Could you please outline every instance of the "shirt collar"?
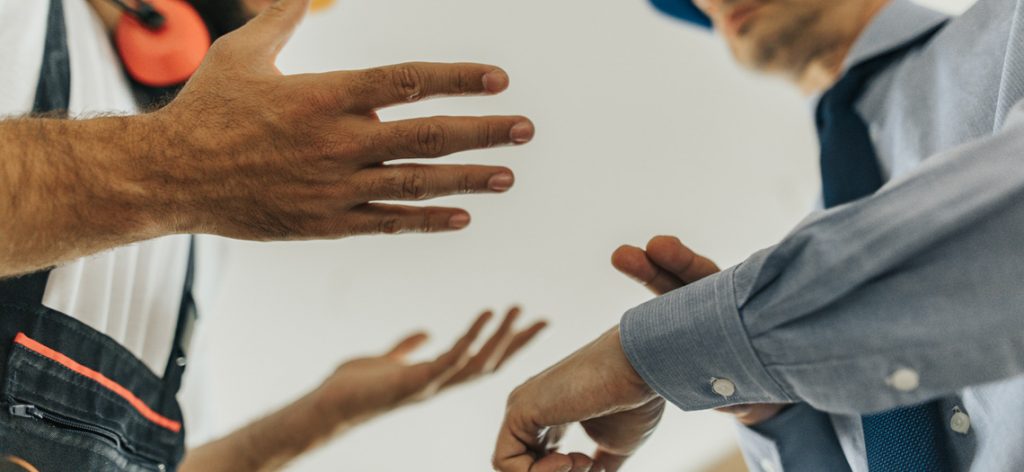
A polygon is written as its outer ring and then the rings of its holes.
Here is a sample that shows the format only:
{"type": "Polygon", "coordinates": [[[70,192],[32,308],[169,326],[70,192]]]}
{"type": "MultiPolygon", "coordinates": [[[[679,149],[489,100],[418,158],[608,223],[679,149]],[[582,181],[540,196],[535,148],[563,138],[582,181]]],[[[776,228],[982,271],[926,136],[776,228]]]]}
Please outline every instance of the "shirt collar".
{"type": "Polygon", "coordinates": [[[845,60],[842,70],[843,74],[852,66],[911,40],[922,33],[948,19],[947,15],[920,5],[909,0],[891,0],[872,20],[855,42],[845,60]]]}

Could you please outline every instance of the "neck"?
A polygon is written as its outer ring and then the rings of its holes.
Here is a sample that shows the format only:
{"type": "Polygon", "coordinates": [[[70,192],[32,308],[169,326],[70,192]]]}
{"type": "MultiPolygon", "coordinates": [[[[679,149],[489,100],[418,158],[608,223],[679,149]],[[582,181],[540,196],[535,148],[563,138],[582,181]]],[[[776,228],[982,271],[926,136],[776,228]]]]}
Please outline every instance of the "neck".
{"type": "Polygon", "coordinates": [[[804,94],[809,95],[822,92],[830,87],[839,79],[846,59],[857,40],[871,22],[891,0],[868,0],[863,13],[853,25],[849,34],[843,36],[838,45],[829,53],[810,63],[796,79],[796,84],[804,94]]]}
{"type": "Polygon", "coordinates": [[[113,34],[120,19],[123,12],[109,0],[89,0],[89,2],[100,18],[109,33],[113,34]]]}

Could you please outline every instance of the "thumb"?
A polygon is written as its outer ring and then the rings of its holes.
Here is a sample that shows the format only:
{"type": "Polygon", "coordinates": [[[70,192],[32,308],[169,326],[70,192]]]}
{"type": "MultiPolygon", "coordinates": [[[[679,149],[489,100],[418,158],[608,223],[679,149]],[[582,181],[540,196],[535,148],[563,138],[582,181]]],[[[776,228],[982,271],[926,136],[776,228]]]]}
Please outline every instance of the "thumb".
{"type": "Polygon", "coordinates": [[[259,54],[275,58],[287,42],[309,8],[311,0],[277,0],[268,7],[238,31],[246,38],[247,43],[255,47],[259,54]]]}

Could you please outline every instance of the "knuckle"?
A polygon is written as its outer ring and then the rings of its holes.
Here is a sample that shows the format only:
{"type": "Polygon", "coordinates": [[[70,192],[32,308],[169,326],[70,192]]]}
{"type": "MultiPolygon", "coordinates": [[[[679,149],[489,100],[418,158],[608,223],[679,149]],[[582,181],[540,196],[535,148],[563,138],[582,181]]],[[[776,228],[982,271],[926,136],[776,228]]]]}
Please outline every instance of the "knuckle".
{"type": "Polygon", "coordinates": [[[268,6],[265,11],[265,14],[269,16],[279,16],[283,15],[287,13],[287,9],[283,2],[275,2],[268,6]]]}
{"type": "Polygon", "coordinates": [[[520,386],[513,390],[508,396],[506,400],[506,407],[508,411],[515,410],[521,399],[523,395],[522,386],[520,386]]]}
{"type": "Polygon", "coordinates": [[[471,82],[467,74],[461,71],[454,71],[450,77],[450,81],[449,88],[455,92],[463,94],[471,92],[472,90],[471,82]]]}
{"type": "Polygon", "coordinates": [[[419,153],[424,156],[435,157],[442,155],[447,145],[448,138],[447,133],[444,127],[436,123],[427,123],[418,127],[416,133],[416,140],[419,153]]]}
{"type": "Polygon", "coordinates": [[[474,184],[472,176],[467,173],[461,176],[458,183],[458,192],[464,194],[468,194],[473,192],[474,188],[474,184]]]}
{"type": "Polygon", "coordinates": [[[376,229],[378,233],[385,234],[398,234],[401,230],[401,222],[398,218],[392,217],[388,217],[378,221],[376,229]]]}
{"type": "Polygon", "coordinates": [[[430,233],[435,231],[435,227],[429,214],[425,214],[420,220],[420,231],[424,233],[430,233]]]}
{"type": "Polygon", "coordinates": [[[421,169],[410,171],[402,180],[401,195],[405,198],[416,200],[422,200],[427,198],[430,194],[427,181],[426,176],[421,169]]]}
{"type": "Polygon", "coordinates": [[[424,87],[424,78],[421,68],[413,64],[405,64],[396,67],[393,72],[392,83],[397,95],[410,102],[416,101],[422,98],[424,87]]]}
{"type": "Polygon", "coordinates": [[[497,143],[494,137],[496,133],[493,125],[487,122],[483,122],[478,125],[477,134],[479,147],[484,149],[494,147],[497,143]]]}

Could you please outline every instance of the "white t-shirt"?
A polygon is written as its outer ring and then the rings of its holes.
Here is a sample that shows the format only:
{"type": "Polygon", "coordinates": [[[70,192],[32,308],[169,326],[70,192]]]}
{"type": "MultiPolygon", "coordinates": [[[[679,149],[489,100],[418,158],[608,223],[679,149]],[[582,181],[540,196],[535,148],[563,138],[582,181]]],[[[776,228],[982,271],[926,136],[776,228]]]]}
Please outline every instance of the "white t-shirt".
{"type": "MultiPolygon", "coordinates": [[[[163,375],[173,342],[187,266],[189,236],[171,236],[129,245],[62,265],[51,273],[44,296],[44,305],[65,313],[108,335],[124,346],[158,375],[163,375]]],[[[71,69],[70,114],[76,118],[99,114],[131,114],[137,111],[128,83],[104,26],[87,0],[63,0],[71,69]]],[[[23,115],[31,111],[38,81],[46,34],[49,0],[0,0],[0,71],[0,118],[23,115]]],[[[209,374],[206,363],[196,361],[206,349],[201,321],[192,340],[189,363],[179,398],[185,418],[188,448],[210,441],[218,434],[216,412],[208,402],[209,374]]],[[[205,267],[218,266],[223,249],[217,239],[198,242],[205,267]]],[[[198,272],[194,292],[200,307],[214,290],[216,274],[198,272]]]]}
{"type": "MultiPolygon", "coordinates": [[[[67,314],[104,333],[123,345],[158,375],[163,375],[173,342],[187,265],[189,236],[170,236],[122,247],[63,265],[52,271],[44,296],[44,305],[67,314]]],[[[103,114],[129,114],[137,112],[131,90],[105,28],[93,9],[86,0],[64,0],[71,73],[70,114],[75,117],[103,114]]],[[[23,115],[31,111],[39,75],[47,27],[49,0],[0,0],[0,117],[23,115]]]]}

